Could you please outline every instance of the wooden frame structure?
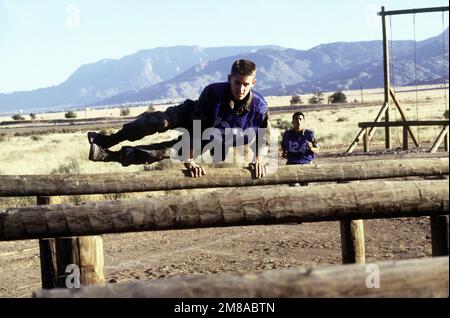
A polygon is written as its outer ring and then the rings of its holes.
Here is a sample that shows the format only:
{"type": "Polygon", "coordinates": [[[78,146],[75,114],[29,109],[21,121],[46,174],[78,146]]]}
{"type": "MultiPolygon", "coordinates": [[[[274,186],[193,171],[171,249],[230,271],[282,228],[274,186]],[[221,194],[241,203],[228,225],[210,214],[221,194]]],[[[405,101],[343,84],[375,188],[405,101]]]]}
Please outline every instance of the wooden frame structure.
{"type": "Polygon", "coordinates": [[[443,127],[440,133],[430,149],[430,153],[436,152],[441,143],[445,138],[444,147],[447,152],[449,151],[449,139],[448,135],[449,123],[447,120],[431,120],[427,121],[403,121],[383,123],[384,122],[361,122],[357,125],[364,130],[364,152],[369,152],[370,130],[376,127],[403,127],[403,150],[408,150],[408,134],[411,131],[410,126],[441,126],[443,127]]]}
{"type": "MultiPolygon", "coordinates": [[[[384,103],[373,123],[377,123],[381,121],[384,114],[385,124],[381,126],[375,125],[370,126],[370,129],[367,133],[365,128],[362,128],[346,152],[347,153],[351,153],[354,149],[363,135],[364,137],[365,144],[372,138],[376,127],[385,127],[385,149],[391,149],[391,134],[390,127],[394,126],[390,124],[390,116],[389,112],[390,100],[391,97],[402,118],[403,122],[407,122],[407,120],[404,112],[396,98],[394,92],[391,90],[390,83],[389,54],[386,21],[386,16],[406,14],[437,12],[449,11],[449,6],[401,10],[385,11],[385,7],[383,5],[378,15],[381,16],[382,22],[383,50],[383,60],[384,82],[384,103]]],[[[419,145],[418,141],[410,128],[411,124],[406,126],[408,132],[417,148],[419,145]]]]}

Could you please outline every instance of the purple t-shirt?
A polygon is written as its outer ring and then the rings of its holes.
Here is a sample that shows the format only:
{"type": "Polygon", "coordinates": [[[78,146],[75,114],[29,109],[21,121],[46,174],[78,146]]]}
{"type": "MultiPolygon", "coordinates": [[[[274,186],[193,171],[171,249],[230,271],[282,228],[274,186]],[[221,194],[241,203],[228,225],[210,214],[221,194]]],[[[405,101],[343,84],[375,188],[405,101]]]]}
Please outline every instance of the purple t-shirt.
{"type": "Polygon", "coordinates": [[[315,154],[309,149],[307,142],[312,142],[313,146],[317,148],[317,141],[314,133],[312,130],[306,129],[300,132],[296,132],[292,129],[285,132],[283,136],[282,146],[283,150],[287,152],[287,164],[308,164],[315,158],[315,154]]]}

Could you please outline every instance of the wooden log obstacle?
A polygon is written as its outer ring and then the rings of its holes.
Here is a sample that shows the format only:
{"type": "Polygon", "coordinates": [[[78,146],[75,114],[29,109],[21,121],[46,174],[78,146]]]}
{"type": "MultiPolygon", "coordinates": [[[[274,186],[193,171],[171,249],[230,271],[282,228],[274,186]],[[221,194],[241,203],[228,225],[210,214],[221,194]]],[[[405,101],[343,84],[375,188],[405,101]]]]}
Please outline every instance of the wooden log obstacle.
{"type": "Polygon", "coordinates": [[[368,182],[311,186],[300,190],[294,187],[278,188],[256,189],[236,189],[231,192],[200,194],[176,195],[133,200],[94,202],[86,202],[79,204],[62,204],[6,209],[0,210],[0,240],[37,239],[51,237],[82,236],[142,231],[267,224],[278,224],[294,222],[312,222],[363,219],[430,216],[446,215],[449,211],[449,192],[447,180],[427,180],[423,181],[372,181],[368,182]]]}
{"type": "MultiPolygon", "coordinates": [[[[131,201],[89,202],[78,204],[50,204],[14,209],[0,209],[0,240],[41,239],[41,245],[51,237],[61,241],[68,237],[72,243],[47,243],[47,248],[41,246],[41,260],[44,286],[59,287],[65,276],[61,272],[64,266],[82,258],[80,252],[74,252],[58,263],[59,257],[57,247],[71,245],[71,251],[85,251],[84,259],[89,259],[88,263],[77,262],[81,269],[82,280],[85,284],[101,284],[105,281],[102,273],[103,255],[101,238],[91,241],[89,249],[82,246],[89,241],[77,240],[72,237],[136,231],[260,224],[276,224],[288,222],[310,222],[339,220],[343,224],[362,219],[416,216],[429,216],[437,220],[432,235],[434,244],[440,244],[437,255],[448,255],[448,225],[443,225],[441,216],[448,216],[448,180],[424,181],[377,181],[372,182],[320,185],[311,187],[266,189],[249,188],[244,191],[235,189],[233,194],[214,193],[203,195],[176,196],[173,200],[161,197],[131,201]]],[[[448,158],[434,159],[379,160],[351,163],[340,163],[326,165],[282,166],[265,178],[254,180],[247,169],[216,169],[203,178],[196,179],[157,172],[111,175],[106,174],[53,176],[0,176],[0,196],[21,196],[25,195],[50,196],[77,194],[112,193],[211,187],[232,187],[303,182],[344,181],[396,178],[416,176],[448,176],[449,171],[448,158]]],[[[351,226],[341,230],[343,247],[351,257],[343,262],[363,262],[358,252],[364,243],[363,232],[358,234],[351,226]]]]}
{"type": "Polygon", "coordinates": [[[216,169],[201,178],[183,178],[181,171],[179,175],[167,173],[163,171],[156,171],[133,173],[67,175],[0,175],[0,197],[11,196],[47,196],[118,193],[201,188],[214,188],[285,184],[305,182],[336,182],[417,176],[421,177],[445,175],[449,175],[449,158],[422,158],[420,159],[404,159],[372,160],[361,162],[331,163],[320,165],[315,164],[298,166],[294,165],[278,167],[275,171],[260,179],[252,179],[249,170],[245,169],[231,168],[216,169]]]}
{"type": "Polygon", "coordinates": [[[382,262],[378,264],[360,264],[342,265],[316,269],[279,269],[256,273],[202,275],[202,276],[117,284],[110,284],[104,287],[89,286],[78,289],[64,289],[42,290],[34,293],[34,297],[43,298],[157,298],[202,298],[206,297],[223,298],[255,298],[318,297],[322,298],[337,297],[448,297],[449,293],[449,256],[430,258],[382,262]]]}

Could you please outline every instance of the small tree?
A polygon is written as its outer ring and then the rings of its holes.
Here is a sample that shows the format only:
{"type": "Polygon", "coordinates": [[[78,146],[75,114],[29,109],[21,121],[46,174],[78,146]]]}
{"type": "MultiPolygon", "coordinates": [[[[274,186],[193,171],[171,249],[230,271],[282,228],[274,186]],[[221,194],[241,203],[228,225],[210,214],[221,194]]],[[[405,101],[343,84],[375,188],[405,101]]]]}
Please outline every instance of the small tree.
{"type": "Polygon", "coordinates": [[[18,114],[16,114],[12,116],[12,119],[15,120],[25,120],[25,119],[22,115],[18,114]]]}
{"type": "Polygon", "coordinates": [[[290,104],[291,105],[296,105],[301,104],[303,103],[300,95],[294,95],[291,97],[290,104]]]}
{"type": "Polygon", "coordinates": [[[120,116],[124,116],[124,117],[129,115],[130,113],[130,109],[127,107],[121,107],[120,110],[120,116]]]}
{"type": "Polygon", "coordinates": [[[319,104],[323,103],[324,99],[323,93],[321,92],[314,92],[313,95],[308,101],[310,104],[319,104]]]}
{"type": "Polygon", "coordinates": [[[330,102],[333,103],[345,103],[347,102],[347,98],[345,94],[340,91],[333,93],[330,97],[330,102]]]}
{"type": "Polygon", "coordinates": [[[77,118],[77,114],[76,113],[72,111],[67,111],[69,112],[65,113],[65,118],[70,119],[77,118]]]}
{"type": "Polygon", "coordinates": [[[35,120],[36,118],[36,114],[34,113],[30,113],[29,115],[32,120],[35,120]]]}

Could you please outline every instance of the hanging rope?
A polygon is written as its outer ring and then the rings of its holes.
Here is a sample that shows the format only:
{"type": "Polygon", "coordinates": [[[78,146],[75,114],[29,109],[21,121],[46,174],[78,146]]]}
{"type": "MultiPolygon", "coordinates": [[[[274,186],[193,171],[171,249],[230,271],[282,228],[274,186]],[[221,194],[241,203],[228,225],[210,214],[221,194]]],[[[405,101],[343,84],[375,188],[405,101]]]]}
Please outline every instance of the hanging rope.
{"type": "Polygon", "coordinates": [[[445,39],[445,26],[444,11],[442,11],[442,27],[443,31],[442,33],[443,41],[442,39],[443,47],[443,69],[444,75],[443,73],[444,91],[444,104],[445,108],[444,113],[448,111],[447,102],[447,94],[446,79],[447,77],[445,64],[446,58],[445,60],[446,47],[447,47],[445,39]]]}
{"type": "MultiPolygon", "coordinates": [[[[415,92],[415,98],[416,114],[416,118],[417,122],[419,120],[418,101],[418,96],[417,75],[417,64],[416,43],[416,24],[415,19],[416,15],[414,12],[413,17],[413,29],[414,43],[413,41],[414,47],[414,72],[415,92]]],[[[418,125],[416,128],[417,140],[420,145],[420,131],[418,125]]]]}

